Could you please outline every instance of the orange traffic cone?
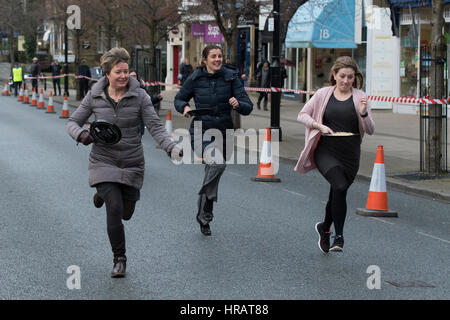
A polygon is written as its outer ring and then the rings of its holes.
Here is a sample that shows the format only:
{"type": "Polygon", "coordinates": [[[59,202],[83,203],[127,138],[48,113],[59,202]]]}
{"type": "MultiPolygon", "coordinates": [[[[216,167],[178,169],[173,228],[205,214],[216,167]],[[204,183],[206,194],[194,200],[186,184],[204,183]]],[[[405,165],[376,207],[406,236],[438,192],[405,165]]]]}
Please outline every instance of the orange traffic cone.
{"type": "MultiPolygon", "coordinates": [[[[173,140],[173,132],[172,117],[171,110],[168,110],[167,116],[166,117],[165,128],[166,130],[169,134],[172,140],[173,140]]],[[[157,145],[156,146],[157,149],[161,149],[161,146],[157,145]]]]}
{"type": "Polygon", "coordinates": [[[7,96],[9,96],[8,83],[6,80],[4,91],[3,89],[2,95],[7,96]]]}
{"type": "Polygon", "coordinates": [[[19,92],[18,101],[23,101],[24,95],[24,93],[22,85],[20,85],[19,92]]]}
{"type": "Polygon", "coordinates": [[[257,176],[251,178],[252,181],[263,182],[281,182],[281,179],[275,177],[274,172],[272,161],[271,140],[271,129],[266,127],[266,132],[264,141],[261,153],[260,162],[257,176]]]}
{"type": "Polygon", "coordinates": [[[28,104],[30,103],[29,99],[29,95],[27,86],[25,84],[25,88],[23,96],[23,102],[24,104],[28,104]]]}
{"type": "Polygon", "coordinates": [[[45,109],[44,100],[44,95],[43,90],[41,87],[39,98],[38,104],[37,108],[40,109],[45,109]]]}
{"type": "Polygon", "coordinates": [[[173,140],[173,132],[172,117],[171,110],[168,110],[168,111],[165,124],[165,128],[169,134],[172,140],[173,140]]]}
{"type": "Polygon", "coordinates": [[[397,212],[388,210],[388,204],[386,182],[385,174],[384,155],[383,146],[379,145],[377,149],[377,152],[370,185],[366,208],[357,208],[356,213],[364,216],[387,217],[398,217],[397,212]]]}
{"type": "Polygon", "coordinates": [[[53,96],[52,91],[50,91],[49,100],[46,113],[54,113],[52,114],[57,113],[54,110],[53,100],[53,96]]]}
{"type": "Polygon", "coordinates": [[[64,102],[61,116],[58,118],[69,118],[69,113],[68,104],[67,95],[65,95],[64,100],[64,102]]]}
{"type": "Polygon", "coordinates": [[[33,88],[33,91],[32,98],[30,106],[35,107],[33,106],[37,106],[36,88],[33,88]]]}

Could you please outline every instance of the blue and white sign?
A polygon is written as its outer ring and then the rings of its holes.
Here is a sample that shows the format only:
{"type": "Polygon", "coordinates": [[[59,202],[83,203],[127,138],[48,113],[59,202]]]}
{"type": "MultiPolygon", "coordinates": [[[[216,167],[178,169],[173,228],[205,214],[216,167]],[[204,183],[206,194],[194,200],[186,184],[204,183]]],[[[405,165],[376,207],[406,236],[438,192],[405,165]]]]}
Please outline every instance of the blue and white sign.
{"type": "Polygon", "coordinates": [[[299,48],[315,47],[318,48],[356,48],[355,40],[355,0],[309,0],[297,9],[297,11],[289,23],[286,38],[286,47],[299,48]]]}

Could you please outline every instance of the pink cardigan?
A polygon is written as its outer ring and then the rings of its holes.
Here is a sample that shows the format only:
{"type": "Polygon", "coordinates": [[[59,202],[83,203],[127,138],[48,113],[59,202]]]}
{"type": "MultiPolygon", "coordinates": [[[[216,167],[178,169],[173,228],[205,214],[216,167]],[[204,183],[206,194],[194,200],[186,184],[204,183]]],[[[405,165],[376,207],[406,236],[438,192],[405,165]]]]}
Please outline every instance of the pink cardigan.
{"type": "MultiPolygon", "coordinates": [[[[305,138],[305,146],[294,169],[296,172],[305,173],[316,168],[314,160],[314,151],[320,138],[321,134],[320,130],[311,128],[314,122],[322,123],[324,113],[328,102],[336,86],[330,86],[319,89],[305,105],[299,113],[297,120],[306,125],[305,138]]],[[[353,88],[352,91],[353,99],[359,124],[359,131],[362,140],[364,133],[373,134],[375,128],[375,124],[372,118],[369,102],[367,100],[367,108],[368,116],[363,119],[360,115],[360,99],[366,95],[363,91],[353,88]]]]}

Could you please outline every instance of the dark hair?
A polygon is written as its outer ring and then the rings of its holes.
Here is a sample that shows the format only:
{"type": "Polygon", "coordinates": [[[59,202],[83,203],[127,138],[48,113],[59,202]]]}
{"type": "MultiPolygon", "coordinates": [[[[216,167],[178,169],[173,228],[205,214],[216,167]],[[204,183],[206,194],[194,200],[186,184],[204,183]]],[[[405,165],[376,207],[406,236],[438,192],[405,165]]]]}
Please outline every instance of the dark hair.
{"type": "Polygon", "coordinates": [[[132,68],[130,69],[129,70],[129,74],[133,73],[134,71],[136,74],[136,78],[139,82],[140,80],[140,78],[138,73],[136,69],[132,68]]]}
{"type": "Polygon", "coordinates": [[[349,56],[342,56],[338,58],[337,58],[334,64],[331,69],[330,76],[329,81],[330,79],[330,83],[333,87],[336,83],[336,81],[334,78],[333,73],[337,74],[341,68],[350,68],[354,70],[355,74],[355,80],[353,83],[353,87],[359,89],[363,88],[364,81],[362,73],[360,72],[357,64],[354,60],[354,59],[349,56]]]}
{"type": "Polygon", "coordinates": [[[201,64],[199,68],[206,66],[204,62],[203,61],[207,59],[208,56],[210,51],[213,50],[217,49],[221,50],[223,56],[223,49],[221,46],[213,44],[209,44],[211,45],[208,45],[203,49],[202,54],[201,64]]]}

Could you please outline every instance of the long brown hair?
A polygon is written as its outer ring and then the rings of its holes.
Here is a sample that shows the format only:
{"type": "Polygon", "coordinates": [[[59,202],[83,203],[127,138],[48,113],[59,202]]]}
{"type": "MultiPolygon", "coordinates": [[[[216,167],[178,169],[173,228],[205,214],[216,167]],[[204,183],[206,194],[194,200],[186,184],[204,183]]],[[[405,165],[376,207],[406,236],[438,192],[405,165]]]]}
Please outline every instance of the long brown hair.
{"type": "Polygon", "coordinates": [[[332,66],[330,74],[329,81],[332,86],[336,85],[336,82],[332,73],[337,74],[341,68],[350,68],[354,70],[355,74],[355,80],[353,83],[353,87],[359,89],[363,88],[364,81],[362,73],[360,72],[357,64],[354,60],[354,59],[349,56],[342,56],[338,58],[337,58],[333,66],[332,66]]]}

